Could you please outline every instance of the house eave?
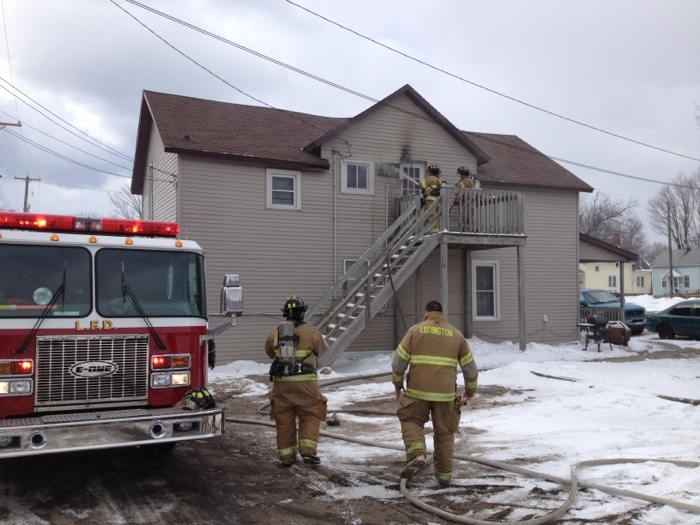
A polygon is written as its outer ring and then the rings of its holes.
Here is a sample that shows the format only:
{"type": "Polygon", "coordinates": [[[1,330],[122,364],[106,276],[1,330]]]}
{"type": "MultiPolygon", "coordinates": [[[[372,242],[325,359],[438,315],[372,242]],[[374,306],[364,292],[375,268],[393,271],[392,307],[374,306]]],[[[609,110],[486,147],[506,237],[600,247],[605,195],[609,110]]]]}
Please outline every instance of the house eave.
{"type": "Polygon", "coordinates": [[[262,157],[258,157],[250,155],[191,149],[181,148],[166,147],[165,152],[179,155],[220,160],[258,166],[263,166],[272,168],[296,170],[302,171],[317,170],[328,170],[331,164],[325,159],[319,158],[318,161],[301,161],[290,159],[281,159],[262,157]]]}

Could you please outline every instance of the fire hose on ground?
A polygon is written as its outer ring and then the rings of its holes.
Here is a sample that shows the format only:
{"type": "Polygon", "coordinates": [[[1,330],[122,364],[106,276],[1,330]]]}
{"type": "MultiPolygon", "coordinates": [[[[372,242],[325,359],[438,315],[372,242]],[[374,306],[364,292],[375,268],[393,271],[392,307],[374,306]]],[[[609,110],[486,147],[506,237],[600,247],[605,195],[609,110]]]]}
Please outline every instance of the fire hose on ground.
{"type": "MultiPolygon", "coordinates": [[[[594,483],[585,482],[578,480],[578,473],[582,468],[627,463],[660,462],[688,468],[700,467],[700,461],[690,461],[663,459],[625,458],[616,458],[580,461],[571,466],[569,479],[515,466],[502,462],[460,454],[454,454],[454,459],[471,462],[527,477],[540,479],[569,487],[569,496],[559,508],[545,515],[536,518],[518,521],[498,522],[480,520],[457,515],[427,504],[416,497],[408,490],[407,479],[400,479],[400,490],[402,495],[417,507],[452,522],[473,525],[491,525],[495,523],[502,523],[506,525],[539,525],[552,522],[562,517],[569,509],[575,500],[579,487],[596,490],[613,495],[646,501],[653,504],[664,505],[692,513],[700,514],[700,506],[594,483]]],[[[404,444],[382,443],[362,438],[344,436],[333,432],[321,431],[321,436],[373,447],[404,451],[404,444]]],[[[319,386],[326,387],[335,384],[386,376],[386,373],[356,376],[322,382],[319,386]]],[[[242,418],[226,417],[227,422],[275,427],[274,422],[242,418]]],[[[389,416],[396,415],[388,412],[366,410],[335,410],[334,412],[389,416]]],[[[268,401],[257,410],[261,414],[269,405],[268,401]]],[[[463,433],[455,448],[467,438],[463,433]]]]}

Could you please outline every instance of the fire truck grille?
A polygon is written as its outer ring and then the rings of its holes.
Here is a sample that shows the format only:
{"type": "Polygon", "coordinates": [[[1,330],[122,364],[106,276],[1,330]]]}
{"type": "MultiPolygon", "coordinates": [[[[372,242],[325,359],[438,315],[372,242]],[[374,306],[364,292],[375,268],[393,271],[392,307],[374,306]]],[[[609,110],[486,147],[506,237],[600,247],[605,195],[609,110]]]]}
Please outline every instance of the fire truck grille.
{"type": "Polygon", "coordinates": [[[36,407],[62,406],[96,402],[101,403],[133,401],[146,399],[148,391],[148,336],[140,335],[131,335],[117,336],[77,337],[37,337],[36,389],[36,407]]]}

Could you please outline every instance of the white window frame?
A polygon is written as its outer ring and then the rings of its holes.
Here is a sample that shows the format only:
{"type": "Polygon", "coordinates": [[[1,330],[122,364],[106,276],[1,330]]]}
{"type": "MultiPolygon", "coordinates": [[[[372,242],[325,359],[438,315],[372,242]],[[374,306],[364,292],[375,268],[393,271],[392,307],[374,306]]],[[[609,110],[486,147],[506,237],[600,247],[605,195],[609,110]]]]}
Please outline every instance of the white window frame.
{"type": "Polygon", "coordinates": [[[301,210],[301,172],[297,171],[267,168],[266,173],[266,207],[270,209],[301,210]],[[286,205],[277,203],[273,203],[273,178],[287,178],[293,180],[293,205],[286,205]]]}
{"type": "Polygon", "coordinates": [[[401,163],[399,169],[402,182],[402,196],[417,194],[421,194],[420,181],[424,178],[426,166],[425,163],[401,163]],[[417,183],[415,184],[406,180],[407,176],[406,171],[413,171],[417,174],[417,178],[410,178],[417,183]]]}
{"type": "Polygon", "coordinates": [[[617,287],[617,276],[611,275],[609,275],[608,278],[608,286],[609,288],[613,288],[617,287]]]}
{"type": "Polygon", "coordinates": [[[501,321],[500,302],[500,274],[499,261],[476,260],[472,260],[472,290],[473,320],[478,321],[501,321]],[[477,268],[486,267],[491,268],[493,276],[494,290],[492,291],[494,303],[494,310],[493,315],[479,315],[478,310],[477,293],[482,291],[477,289],[477,268]]]}
{"type": "Polygon", "coordinates": [[[341,176],[341,193],[368,195],[374,195],[374,162],[355,160],[345,160],[342,165],[341,176]],[[367,170],[367,188],[354,188],[348,187],[348,166],[364,166],[367,170]]]}
{"type": "Polygon", "coordinates": [[[643,288],[645,279],[644,276],[637,276],[636,279],[636,284],[638,288],[643,288]]]}
{"type": "Polygon", "coordinates": [[[689,287],[690,289],[690,275],[684,275],[684,288],[688,289],[689,287]]]}

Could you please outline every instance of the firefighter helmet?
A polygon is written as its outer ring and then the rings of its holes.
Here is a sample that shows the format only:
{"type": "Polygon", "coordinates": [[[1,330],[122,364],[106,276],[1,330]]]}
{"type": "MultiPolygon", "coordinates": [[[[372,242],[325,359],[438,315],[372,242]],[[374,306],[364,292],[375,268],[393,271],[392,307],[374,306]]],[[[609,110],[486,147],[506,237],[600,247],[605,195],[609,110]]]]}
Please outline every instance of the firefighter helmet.
{"type": "Polygon", "coordinates": [[[430,173],[437,175],[441,174],[441,170],[439,166],[437,165],[429,165],[427,168],[427,172],[430,173]]]}
{"type": "Polygon", "coordinates": [[[211,394],[208,389],[204,388],[199,388],[189,391],[185,395],[185,400],[195,404],[199,409],[208,409],[215,408],[216,404],[211,394]]]}
{"type": "Polygon", "coordinates": [[[296,296],[288,296],[286,300],[282,309],[283,315],[286,319],[293,318],[298,318],[303,317],[303,315],[306,311],[308,307],[307,306],[302,299],[296,296]]]}
{"type": "Polygon", "coordinates": [[[462,166],[457,169],[457,173],[461,176],[470,176],[470,171],[468,167],[466,166],[462,166]]]}

